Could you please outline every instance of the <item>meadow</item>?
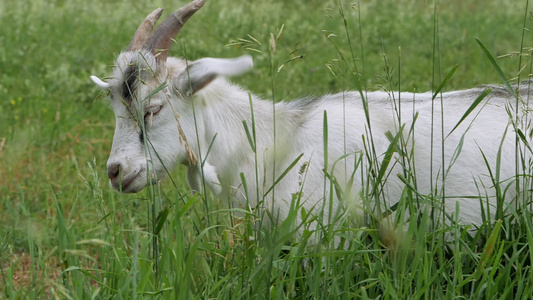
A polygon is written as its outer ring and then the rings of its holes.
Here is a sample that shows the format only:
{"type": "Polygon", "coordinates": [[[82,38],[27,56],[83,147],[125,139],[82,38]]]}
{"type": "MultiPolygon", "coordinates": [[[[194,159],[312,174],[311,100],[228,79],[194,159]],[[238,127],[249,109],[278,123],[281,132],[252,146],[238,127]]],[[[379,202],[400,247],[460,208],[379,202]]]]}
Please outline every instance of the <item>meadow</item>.
{"type": "MultiPolygon", "coordinates": [[[[499,220],[474,228],[453,223],[427,231],[432,216],[425,214],[407,225],[404,239],[391,248],[373,222],[357,228],[345,222],[334,232],[327,231],[321,243],[308,245],[305,239],[297,240],[291,217],[270,231],[255,228],[256,212],[240,208],[228,209],[226,203],[211,195],[190,194],[182,167],[172,172],[172,179],[158,184],[156,195],[147,190],[133,195],[118,194],[109,187],[105,165],[113,139],[114,115],[104,96],[88,77],[93,74],[105,78],[111,71],[114,59],[128,45],[140,21],[156,7],[164,7],[168,13],[185,3],[167,0],[141,1],[22,0],[0,2],[0,179],[0,299],[97,298],[220,299],[442,299],[521,299],[533,297],[533,276],[531,268],[533,235],[530,210],[511,211],[499,220]],[[347,247],[337,247],[333,235],[345,240],[347,247]],[[450,233],[457,237],[451,242],[446,238],[450,233]]],[[[527,1],[455,0],[438,2],[417,0],[344,2],[335,0],[211,1],[185,25],[169,55],[195,59],[203,57],[233,57],[250,53],[254,59],[254,70],[233,80],[263,97],[280,100],[356,89],[353,73],[367,90],[433,91],[445,81],[444,90],[457,90],[488,83],[504,84],[504,78],[512,82],[528,79],[531,72],[532,15],[527,1]],[[458,65],[452,77],[445,76],[458,65]],[[476,39],[491,53],[485,53],[476,39]]]]}

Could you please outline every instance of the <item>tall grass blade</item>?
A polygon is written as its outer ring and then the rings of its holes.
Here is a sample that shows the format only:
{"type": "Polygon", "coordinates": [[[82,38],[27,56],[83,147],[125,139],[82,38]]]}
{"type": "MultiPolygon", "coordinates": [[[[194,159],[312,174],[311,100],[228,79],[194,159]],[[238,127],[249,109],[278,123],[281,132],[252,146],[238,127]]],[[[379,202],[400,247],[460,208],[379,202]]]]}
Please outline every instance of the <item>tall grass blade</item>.
{"type": "MultiPolygon", "coordinates": [[[[376,195],[378,187],[382,184],[384,178],[386,173],[387,173],[388,167],[396,150],[405,125],[402,125],[397,133],[390,142],[380,166],[375,180],[375,184],[372,193],[374,195],[376,195]]],[[[390,132],[387,134],[390,135],[390,132]]]]}
{"type": "Polygon", "coordinates": [[[435,91],[432,97],[432,99],[436,99],[436,98],[438,95],[446,85],[447,83],[451,78],[459,66],[460,65],[455,65],[446,76],[435,91]]]}
{"type": "Polygon", "coordinates": [[[494,225],[492,229],[491,233],[486,243],[483,251],[481,255],[479,263],[473,276],[475,280],[479,280],[487,265],[489,258],[493,251],[502,226],[502,220],[498,220],[494,225]]]}
{"type": "Polygon", "coordinates": [[[165,207],[164,209],[160,211],[156,218],[155,223],[154,234],[157,235],[159,234],[165,223],[167,219],[168,215],[170,211],[168,207],[165,207]]]}
{"type": "Polygon", "coordinates": [[[517,92],[513,89],[508,80],[490,52],[481,41],[479,38],[475,38],[478,44],[485,54],[493,66],[497,73],[500,78],[509,92],[516,98],[518,98],[517,92]]]}
{"type": "Polygon", "coordinates": [[[447,137],[453,132],[454,132],[457,128],[469,115],[481,102],[484,98],[492,92],[492,89],[488,88],[485,88],[481,94],[476,98],[472,104],[463,115],[456,125],[454,127],[448,134],[447,137]]]}
{"type": "Polygon", "coordinates": [[[516,132],[519,137],[521,141],[524,145],[529,151],[529,152],[533,154],[533,151],[529,144],[529,143],[525,135],[521,129],[520,128],[516,128],[516,132]]]}
{"type": "Polygon", "coordinates": [[[263,197],[267,196],[282,179],[287,175],[289,171],[291,171],[298,162],[303,156],[303,153],[302,153],[295,159],[290,164],[275,181],[269,189],[264,193],[263,197]]]}
{"type": "Polygon", "coordinates": [[[148,94],[143,100],[144,101],[149,99],[156,94],[168,86],[167,82],[164,82],[162,83],[148,94]]]}
{"type": "Polygon", "coordinates": [[[248,142],[251,148],[254,153],[256,152],[256,146],[253,138],[251,132],[250,134],[249,128],[247,124],[246,120],[243,120],[242,122],[248,141],[248,142]]]}

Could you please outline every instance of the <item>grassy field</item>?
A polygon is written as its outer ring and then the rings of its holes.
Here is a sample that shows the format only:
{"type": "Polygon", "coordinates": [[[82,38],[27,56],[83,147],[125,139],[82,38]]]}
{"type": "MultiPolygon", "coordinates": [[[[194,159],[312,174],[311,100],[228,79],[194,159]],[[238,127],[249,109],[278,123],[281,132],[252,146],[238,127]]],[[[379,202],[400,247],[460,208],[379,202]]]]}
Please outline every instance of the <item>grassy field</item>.
{"type": "MultiPolygon", "coordinates": [[[[294,233],[290,218],[273,231],[258,231],[252,226],[255,216],[250,212],[236,216],[213,196],[189,194],[183,169],[174,170],[172,181],[163,182],[156,197],[146,192],[133,195],[116,194],[108,185],[105,165],[111,146],[114,127],[113,113],[89,79],[91,73],[103,77],[110,73],[114,58],[128,45],[134,32],[145,15],[160,5],[170,11],[184,3],[164,0],[148,1],[25,0],[21,1],[0,1],[0,178],[0,298],[83,298],[239,299],[262,298],[331,299],[374,298],[387,299],[528,298],[533,296],[532,266],[533,228],[529,211],[518,212],[473,233],[456,224],[431,232],[413,223],[407,228],[408,247],[386,247],[375,227],[354,228],[341,223],[339,236],[348,240],[348,248],[338,249],[330,239],[313,246],[291,239],[294,233]],[[460,237],[450,243],[443,238],[451,232],[460,237]],[[151,211],[156,200],[158,211],[151,211]]],[[[352,5],[336,1],[312,0],[274,1],[208,0],[204,8],[186,24],[170,55],[190,57],[231,57],[252,53],[255,69],[235,81],[260,95],[278,100],[355,89],[349,69],[339,57],[354,57],[366,90],[391,89],[409,91],[433,91],[453,67],[459,66],[445,89],[458,89],[502,81],[474,38],[479,38],[496,59],[508,80],[529,78],[531,35],[532,26],[527,1],[465,0],[442,1],[436,10],[433,1],[361,1],[352,5]],[[277,45],[272,51],[271,34],[277,45]]],[[[422,214],[422,223],[430,217],[422,214]]]]}

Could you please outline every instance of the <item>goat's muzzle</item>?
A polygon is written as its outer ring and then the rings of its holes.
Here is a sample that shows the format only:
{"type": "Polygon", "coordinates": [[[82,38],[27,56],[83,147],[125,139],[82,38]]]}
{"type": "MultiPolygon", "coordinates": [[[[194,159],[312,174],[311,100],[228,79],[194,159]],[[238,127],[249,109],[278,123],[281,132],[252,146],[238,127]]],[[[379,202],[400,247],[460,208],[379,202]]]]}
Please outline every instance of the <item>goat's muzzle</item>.
{"type": "Polygon", "coordinates": [[[143,175],[146,169],[142,168],[135,170],[125,170],[121,164],[117,162],[113,163],[109,163],[107,167],[108,167],[108,175],[110,182],[110,184],[115,190],[127,193],[134,193],[138,192],[144,188],[146,184],[146,180],[143,175]]]}

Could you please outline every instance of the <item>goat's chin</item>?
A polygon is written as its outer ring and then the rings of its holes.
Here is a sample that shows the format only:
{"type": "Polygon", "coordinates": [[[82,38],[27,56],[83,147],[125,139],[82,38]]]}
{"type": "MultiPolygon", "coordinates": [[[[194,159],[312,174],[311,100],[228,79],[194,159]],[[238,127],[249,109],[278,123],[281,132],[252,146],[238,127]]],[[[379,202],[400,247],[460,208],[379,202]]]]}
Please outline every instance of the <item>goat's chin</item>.
{"type": "Polygon", "coordinates": [[[142,170],[134,176],[124,176],[120,182],[114,181],[110,181],[111,187],[117,191],[124,193],[135,193],[139,192],[147,186],[146,176],[143,172],[145,171],[142,170]]]}
{"type": "Polygon", "coordinates": [[[146,184],[131,184],[123,186],[117,185],[112,182],[110,182],[111,187],[115,190],[119,192],[126,193],[137,193],[139,192],[146,187],[146,184]]]}
{"type": "Polygon", "coordinates": [[[124,188],[117,187],[119,188],[113,187],[113,188],[118,191],[124,193],[137,193],[143,190],[146,185],[142,185],[144,186],[128,186],[124,188]]]}

